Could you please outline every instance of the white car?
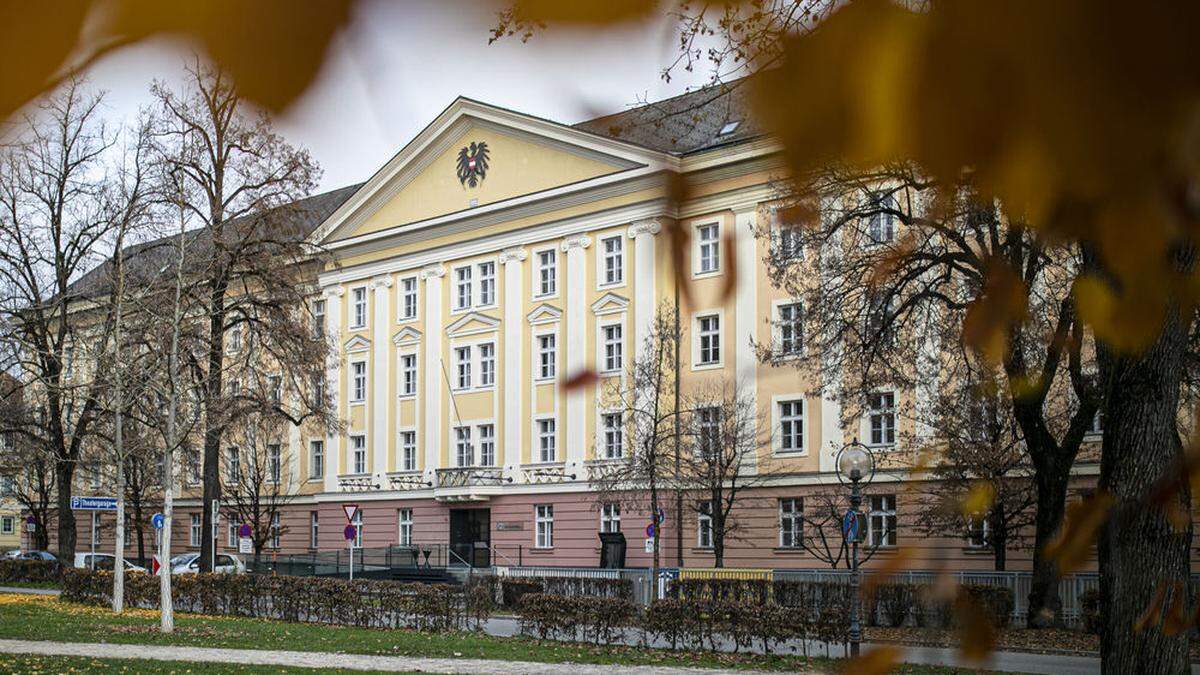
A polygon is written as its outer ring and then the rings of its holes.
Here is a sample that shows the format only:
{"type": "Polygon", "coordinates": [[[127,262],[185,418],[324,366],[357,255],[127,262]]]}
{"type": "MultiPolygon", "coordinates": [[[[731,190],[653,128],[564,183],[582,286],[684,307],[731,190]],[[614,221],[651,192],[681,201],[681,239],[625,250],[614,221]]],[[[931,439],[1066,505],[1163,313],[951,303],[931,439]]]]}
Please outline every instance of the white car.
{"type": "MultiPolygon", "coordinates": [[[[79,568],[108,571],[113,571],[115,566],[115,556],[111,554],[91,553],[76,553],[74,561],[74,567],[79,568]]],[[[131,563],[126,559],[124,562],[126,571],[130,572],[147,573],[146,568],[131,563]]]]}
{"type": "MultiPolygon", "coordinates": [[[[199,572],[199,553],[188,553],[171,558],[171,574],[175,575],[182,574],[195,574],[199,572]]],[[[235,556],[224,554],[217,554],[215,572],[225,574],[244,574],[246,570],[243,562],[235,556]]]]}
{"type": "Polygon", "coordinates": [[[15,559],[19,558],[22,553],[20,549],[15,549],[6,552],[3,556],[4,559],[15,559]]]}

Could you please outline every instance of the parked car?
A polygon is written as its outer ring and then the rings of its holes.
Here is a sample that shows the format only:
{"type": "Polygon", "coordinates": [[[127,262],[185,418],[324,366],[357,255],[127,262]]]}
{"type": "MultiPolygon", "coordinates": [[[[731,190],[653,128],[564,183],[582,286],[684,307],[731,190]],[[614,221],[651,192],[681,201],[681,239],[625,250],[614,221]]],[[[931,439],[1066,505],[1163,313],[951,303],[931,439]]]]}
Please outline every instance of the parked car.
{"type": "Polygon", "coordinates": [[[21,553],[20,549],[16,549],[8,551],[3,555],[4,559],[16,559],[20,557],[21,553]]]}
{"type": "Polygon", "coordinates": [[[57,558],[54,554],[47,551],[28,551],[21,553],[18,557],[19,560],[40,560],[50,562],[58,562],[57,558]]]}
{"type": "MultiPolygon", "coordinates": [[[[113,571],[115,567],[115,556],[111,554],[76,553],[74,567],[79,568],[107,571],[113,571]]],[[[133,564],[128,560],[124,560],[126,572],[130,572],[147,573],[146,568],[133,564]]]]}
{"type": "MultiPolygon", "coordinates": [[[[188,553],[171,558],[171,574],[195,574],[199,572],[199,553],[188,553]]],[[[246,570],[244,563],[235,556],[224,554],[217,554],[215,572],[227,574],[245,574],[246,570]]]]}

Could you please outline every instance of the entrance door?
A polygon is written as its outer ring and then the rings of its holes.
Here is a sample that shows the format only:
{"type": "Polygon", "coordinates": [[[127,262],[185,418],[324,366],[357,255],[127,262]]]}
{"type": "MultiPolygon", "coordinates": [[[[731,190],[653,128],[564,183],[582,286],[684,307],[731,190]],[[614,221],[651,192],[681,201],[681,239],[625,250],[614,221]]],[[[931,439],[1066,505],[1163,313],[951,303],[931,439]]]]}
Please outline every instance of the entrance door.
{"type": "Polygon", "coordinates": [[[490,567],[490,509],[451,509],[450,514],[450,549],[457,555],[450,560],[450,565],[462,565],[464,561],[474,567],[490,567]]]}

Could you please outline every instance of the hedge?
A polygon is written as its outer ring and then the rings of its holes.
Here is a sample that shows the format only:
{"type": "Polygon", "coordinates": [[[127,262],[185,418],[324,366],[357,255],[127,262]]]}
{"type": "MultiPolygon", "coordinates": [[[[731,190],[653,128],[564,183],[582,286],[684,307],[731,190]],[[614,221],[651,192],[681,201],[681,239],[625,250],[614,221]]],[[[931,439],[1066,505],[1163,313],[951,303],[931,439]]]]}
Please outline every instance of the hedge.
{"type": "Polygon", "coordinates": [[[1092,634],[1099,635],[1102,627],[1101,620],[1100,599],[1100,593],[1099,589],[1090,589],[1082,593],[1079,600],[1081,613],[1080,618],[1081,627],[1087,632],[1092,634]]]}
{"type": "Polygon", "coordinates": [[[60,578],[61,566],[56,562],[40,560],[6,560],[0,560],[0,582],[47,582],[56,581],[60,578]]]}
{"type": "Polygon", "coordinates": [[[633,582],[627,579],[557,577],[519,578],[501,578],[501,598],[505,607],[516,609],[521,607],[522,598],[528,594],[545,594],[576,597],[581,596],[633,600],[633,582]]]}

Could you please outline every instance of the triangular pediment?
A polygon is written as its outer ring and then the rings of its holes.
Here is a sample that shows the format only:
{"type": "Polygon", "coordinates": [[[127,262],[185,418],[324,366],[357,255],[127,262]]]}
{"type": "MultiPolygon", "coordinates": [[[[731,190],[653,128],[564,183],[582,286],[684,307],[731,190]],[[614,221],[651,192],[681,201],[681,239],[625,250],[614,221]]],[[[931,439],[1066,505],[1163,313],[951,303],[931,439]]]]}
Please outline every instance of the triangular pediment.
{"type": "Polygon", "coordinates": [[[496,331],[500,324],[500,320],[487,315],[475,312],[470,312],[457,319],[446,328],[446,334],[451,337],[458,337],[496,331]]]}
{"type": "Polygon", "coordinates": [[[462,98],[456,100],[344,203],[314,232],[315,241],[325,244],[400,229],[454,214],[492,208],[556,191],[582,189],[593,183],[633,169],[659,168],[671,161],[666,155],[550,121],[462,98]],[[459,159],[465,150],[468,158],[459,159]]]}
{"type": "Polygon", "coordinates": [[[628,298],[609,292],[603,295],[590,305],[595,315],[602,315],[618,313],[628,310],[629,302],[628,298]]]}
{"type": "Polygon", "coordinates": [[[422,333],[418,330],[410,326],[402,329],[393,336],[393,344],[396,346],[405,346],[419,343],[422,333]]]}
{"type": "Polygon", "coordinates": [[[560,320],[562,315],[562,311],[554,306],[546,304],[540,304],[527,314],[527,319],[530,324],[542,324],[555,322],[560,320]]]}
{"type": "Polygon", "coordinates": [[[356,335],[345,343],[344,348],[347,353],[365,351],[370,349],[372,341],[360,335],[356,335]]]}

